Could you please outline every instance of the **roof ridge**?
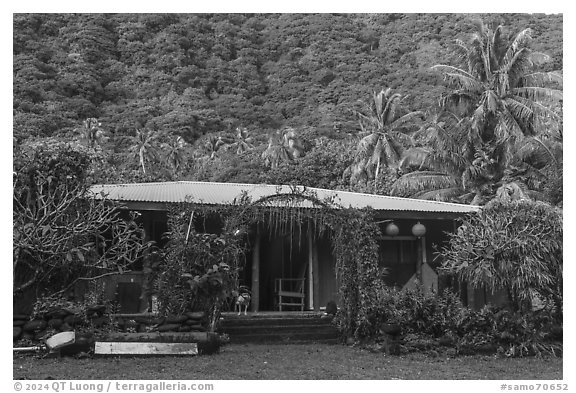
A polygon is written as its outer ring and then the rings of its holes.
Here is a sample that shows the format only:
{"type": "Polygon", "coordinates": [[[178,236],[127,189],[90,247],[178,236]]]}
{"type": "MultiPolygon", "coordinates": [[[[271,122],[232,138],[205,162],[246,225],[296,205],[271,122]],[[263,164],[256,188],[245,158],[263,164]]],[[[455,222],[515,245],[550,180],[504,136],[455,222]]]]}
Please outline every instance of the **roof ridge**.
{"type": "Polygon", "coordinates": [[[359,195],[363,195],[371,197],[379,197],[387,199],[405,200],[409,200],[434,204],[454,205],[459,206],[467,206],[476,207],[473,205],[469,205],[451,202],[438,201],[422,199],[395,196],[375,194],[357,192],[342,190],[331,190],[327,189],[317,188],[317,189],[325,191],[331,191],[339,193],[343,193],[359,195]]]}
{"type": "Polygon", "coordinates": [[[176,181],[164,182],[167,183],[184,183],[205,184],[227,185],[249,186],[272,186],[276,187],[276,185],[272,185],[263,183],[247,183],[225,182],[207,182],[203,181],[183,180],[178,180],[180,181],[176,181]]]}
{"type": "MultiPolygon", "coordinates": [[[[212,182],[189,180],[176,180],[168,181],[133,183],[103,184],[94,185],[90,188],[112,191],[116,188],[118,192],[124,195],[128,195],[134,193],[129,188],[141,189],[140,195],[151,195],[165,188],[171,188],[181,193],[196,193],[193,186],[205,187],[210,193],[223,194],[239,193],[243,191],[259,194],[269,194],[278,189],[286,192],[286,188],[295,187],[301,190],[309,190],[327,197],[335,197],[342,205],[355,204],[354,199],[361,205],[372,206],[375,201],[381,201],[376,204],[391,204],[396,205],[404,203],[419,205],[424,210],[428,210],[427,205],[432,211],[441,209],[445,207],[448,211],[458,210],[477,211],[482,207],[450,202],[434,201],[430,200],[364,193],[342,190],[336,190],[300,185],[279,185],[260,183],[244,183],[212,182]],[[189,190],[187,185],[192,186],[189,190]],[[153,188],[158,187],[158,191],[153,188]]],[[[163,193],[162,200],[168,201],[170,197],[163,193]]],[[[220,195],[217,199],[221,199],[225,195],[220,195]]]]}

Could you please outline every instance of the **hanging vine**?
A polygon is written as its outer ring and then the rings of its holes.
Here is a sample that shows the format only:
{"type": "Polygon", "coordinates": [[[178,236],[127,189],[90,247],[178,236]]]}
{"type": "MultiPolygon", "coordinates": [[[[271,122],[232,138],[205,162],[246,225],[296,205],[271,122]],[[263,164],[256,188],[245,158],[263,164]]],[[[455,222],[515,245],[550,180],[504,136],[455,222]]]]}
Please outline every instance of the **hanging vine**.
{"type": "Polygon", "coordinates": [[[381,283],[381,272],[378,267],[378,248],[376,240],[380,233],[378,225],[374,223],[373,212],[368,209],[361,210],[342,207],[333,198],[319,199],[316,194],[305,189],[293,187],[287,194],[280,189],[276,193],[253,201],[245,192],[230,205],[213,206],[193,203],[184,203],[173,206],[169,214],[170,241],[167,246],[156,287],[164,312],[181,313],[193,308],[202,308],[210,314],[215,325],[225,300],[238,286],[238,273],[244,266],[246,252],[250,249],[251,233],[256,226],[268,233],[269,238],[290,234],[290,241],[296,237],[300,247],[303,236],[310,236],[315,239],[325,237],[331,241],[336,262],[336,273],[341,301],[337,324],[345,337],[361,338],[368,334],[367,328],[368,312],[371,302],[375,301],[377,288],[381,283]],[[223,224],[217,234],[196,233],[190,220],[192,211],[195,217],[219,216],[223,224]]]}

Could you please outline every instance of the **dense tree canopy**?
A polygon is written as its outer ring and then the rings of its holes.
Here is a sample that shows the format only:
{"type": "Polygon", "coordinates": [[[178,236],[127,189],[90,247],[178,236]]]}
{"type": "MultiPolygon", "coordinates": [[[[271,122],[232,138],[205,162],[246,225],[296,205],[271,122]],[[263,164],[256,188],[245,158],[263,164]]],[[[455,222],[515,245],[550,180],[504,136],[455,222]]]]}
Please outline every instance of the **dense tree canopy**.
{"type": "MultiPolygon", "coordinates": [[[[18,145],[31,138],[54,137],[64,141],[79,140],[98,151],[104,160],[92,177],[96,182],[118,182],[187,179],[232,182],[292,183],[382,193],[389,193],[392,180],[419,167],[408,165],[390,170],[387,159],[391,150],[381,149],[389,139],[375,138],[369,166],[371,183],[357,184],[343,174],[354,162],[353,152],[361,138],[363,123],[358,121],[364,99],[389,88],[391,96],[402,97],[400,115],[420,111],[426,114],[428,124],[437,114],[433,109],[446,90],[441,72],[431,66],[451,63],[452,46],[457,38],[467,43],[479,18],[494,31],[501,23],[512,36],[531,28],[530,51],[547,54],[549,60],[538,72],[562,74],[562,16],[530,14],[477,15],[455,14],[15,14],[13,18],[13,134],[18,145]]],[[[519,145],[517,159],[508,161],[517,169],[509,178],[529,178],[530,188],[545,193],[562,179],[545,180],[545,173],[557,174],[559,170],[538,164],[546,152],[554,153],[555,161],[561,168],[561,123],[551,117],[529,132],[538,139],[530,144],[537,153],[519,145]]],[[[419,143],[420,153],[435,146],[419,143]]],[[[444,193],[443,199],[454,200],[456,194],[444,193]]],[[[561,117],[561,103],[551,110],[561,117]]],[[[456,186],[453,179],[446,178],[447,186],[456,186]]],[[[558,202],[558,195],[548,195],[558,202]]]]}

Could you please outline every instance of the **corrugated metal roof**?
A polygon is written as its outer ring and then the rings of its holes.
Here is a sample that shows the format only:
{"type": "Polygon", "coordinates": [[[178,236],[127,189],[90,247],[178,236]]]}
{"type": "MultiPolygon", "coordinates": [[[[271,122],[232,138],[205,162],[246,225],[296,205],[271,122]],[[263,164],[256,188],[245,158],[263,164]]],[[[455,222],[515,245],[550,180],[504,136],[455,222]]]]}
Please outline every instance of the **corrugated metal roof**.
{"type": "MultiPolygon", "coordinates": [[[[192,202],[216,205],[231,204],[235,203],[245,191],[253,202],[263,197],[292,192],[292,187],[260,184],[217,183],[213,182],[182,181],[169,182],[96,185],[92,186],[91,191],[98,194],[102,191],[108,199],[120,201],[170,203],[185,202],[192,202]]],[[[463,213],[475,212],[479,210],[478,206],[414,199],[376,195],[343,191],[336,191],[310,187],[305,188],[310,191],[319,199],[334,198],[334,202],[345,207],[361,208],[370,207],[376,210],[463,213]]],[[[299,191],[305,187],[298,187],[299,191]]]]}

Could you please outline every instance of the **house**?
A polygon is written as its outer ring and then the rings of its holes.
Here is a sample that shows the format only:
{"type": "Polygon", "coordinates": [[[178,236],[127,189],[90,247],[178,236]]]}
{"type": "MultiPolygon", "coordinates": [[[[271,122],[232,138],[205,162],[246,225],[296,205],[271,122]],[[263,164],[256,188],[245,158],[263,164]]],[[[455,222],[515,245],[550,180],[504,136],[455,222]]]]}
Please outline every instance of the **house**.
{"type": "MultiPolygon", "coordinates": [[[[379,265],[389,272],[383,278],[388,285],[408,287],[420,281],[426,291],[433,290],[437,291],[449,286],[459,291],[465,304],[478,308],[489,300],[491,295],[479,289],[468,288],[462,283],[456,283],[438,274],[437,268],[440,264],[434,253],[435,247],[447,242],[447,232],[455,231],[458,217],[479,211],[477,206],[312,188],[305,188],[320,200],[331,198],[341,207],[371,208],[383,235],[379,240],[379,265]]],[[[261,230],[255,230],[241,279],[252,291],[251,311],[296,310],[321,310],[331,300],[338,302],[338,290],[334,258],[330,241],[326,236],[302,236],[296,241],[294,233],[265,233],[261,230]]],[[[162,236],[167,230],[167,212],[171,204],[186,202],[207,205],[233,205],[245,194],[254,202],[277,195],[304,191],[303,187],[187,181],[170,182],[94,185],[91,190],[97,194],[102,193],[110,200],[120,202],[123,209],[138,211],[148,240],[153,240],[161,247],[165,241],[162,236]]],[[[149,304],[138,296],[143,272],[135,272],[114,277],[108,286],[109,296],[121,296],[125,313],[145,310],[149,304]]],[[[217,224],[195,219],[196,230],[214,230],[209,227],[217,224]]],[[[314,208],[310,201],[302,199],[302,206],[314,208]]]]}

